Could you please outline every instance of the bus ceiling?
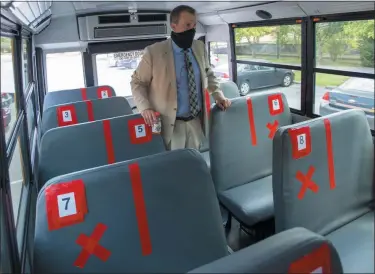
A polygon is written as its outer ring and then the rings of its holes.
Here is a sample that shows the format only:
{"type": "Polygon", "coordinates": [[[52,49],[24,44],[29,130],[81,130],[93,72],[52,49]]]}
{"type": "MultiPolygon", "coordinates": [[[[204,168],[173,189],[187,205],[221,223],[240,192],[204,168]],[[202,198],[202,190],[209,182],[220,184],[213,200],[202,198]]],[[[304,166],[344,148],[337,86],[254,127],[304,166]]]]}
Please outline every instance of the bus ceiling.
{"type": "Polygon", "coordinates": [[[241,23],[255,21],[264,21],[259,14],[267,14],[274,19],[294,18],[374,10],[373,2],[362,2],[358,1],[348,2],[335,1],[327,2],[321,2],[299,1],[295,2],[279,1],[228,1],[224,2],[208,1],[193,1],[162,2],[158,1],[133,1],[129,2],[119,1],[110,2],[104,1],[44,1],[26,2],[1,1],[1,11],[2,15],[14,21],[15,18],[21,24],[36,34],[35,45],[51,51],[62,49],[86,49],[87,43],[123,40],[153,39],[163,37],[169,37],[170,33],[169,20],[169,11],[179,4],[186,4],[195,8],[198,13],[197,39],[210,32],[210,27],[223,26],[220,31],[224,34],[229,23],[241,23]],[[115,21],[111,23],[111,19],[116,13],[124,20],[130,20],[119,24],[115,21]],[[151,12],[154,16],[149,16],[151,12]],[[128,16],[132,14],[136,16],[128,16]]]}

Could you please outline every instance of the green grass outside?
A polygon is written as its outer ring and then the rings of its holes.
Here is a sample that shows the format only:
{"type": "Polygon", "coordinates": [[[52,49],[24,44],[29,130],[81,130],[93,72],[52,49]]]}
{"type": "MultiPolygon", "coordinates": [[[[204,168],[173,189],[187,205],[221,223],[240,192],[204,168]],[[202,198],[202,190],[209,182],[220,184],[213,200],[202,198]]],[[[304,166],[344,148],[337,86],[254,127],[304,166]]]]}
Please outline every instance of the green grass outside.
{"type": "MultiPolygon", "coordinates": [[[[320,87],[333,86],[335,87],[340,85],[350,78],[351,77],[337,75],[325,74],[320,73],[316,73],[315,78],[315,84],[320,87]]],[[[294,71],[295,75],[295,81],[297,82],[301,82],[301,71],[294,71]]]]}

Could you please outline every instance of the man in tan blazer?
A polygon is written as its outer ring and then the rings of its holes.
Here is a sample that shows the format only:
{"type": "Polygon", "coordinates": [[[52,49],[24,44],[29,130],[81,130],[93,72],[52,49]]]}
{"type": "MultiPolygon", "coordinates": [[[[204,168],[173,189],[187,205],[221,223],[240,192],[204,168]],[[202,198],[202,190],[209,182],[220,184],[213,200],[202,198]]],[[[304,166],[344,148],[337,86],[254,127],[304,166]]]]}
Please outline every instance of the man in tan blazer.
{"type": "Polygon", "coordinates": [[[199,148],[204,138],[203,128],[205,119],[207,122],[207,101],[209,107],[209,94],[213,97],[219,107],[224,110],[230,106],[230,101],[223,94],[219,87],[219,83],[211,69],[203,43],[194,39],[197,20],[195,10],[188,6],[183,5],[175,8],[170,15],[170,21],[172,30],[171,39],[156,43],[145,48],[142,59],[132,76],[131,87],[133,97],[139,111],[149,126],[156,122],[155,112],[160,112],[162,124],[162,134],[166,147],[170,150],[182,148],[199,148]]]}

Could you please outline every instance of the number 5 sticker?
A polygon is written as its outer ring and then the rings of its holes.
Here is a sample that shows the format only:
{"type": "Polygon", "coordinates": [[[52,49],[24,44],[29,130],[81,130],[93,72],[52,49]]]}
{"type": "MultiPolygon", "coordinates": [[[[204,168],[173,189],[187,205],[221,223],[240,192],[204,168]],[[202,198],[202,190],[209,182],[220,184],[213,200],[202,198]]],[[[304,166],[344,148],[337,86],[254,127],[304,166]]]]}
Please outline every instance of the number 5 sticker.
{"type": "Polygon", "coordinates": [[[296,159],[302,158],[308,156],[311,152],[312,146],[311,141],[310,128],[308,127],[300,127],[302,128],[294,129],[289,129],[288,132],[291,140],[292,148],[292,156],[295,160],[296,159]]]}
{"type": "Polygon", "coordinates": [[[85,188],[84,184],[82,180],[73,180],[75,181],[53,184],[47,187],[45,191],[46,206],[48,225],[49,230],[55,230],[67,226],[79,223],[84,221],[84,215],[88,213],[85,192],[85,188]]]}
{"type": "Polygon", "coordinates": [[[142,118],[137,118],[139,119],[128,120],[128,127],[130,139],[131,144],[140,144],[144,143],[149,142],[152,140],[152,131],[151,127],[146,125],[144,119],[142,118]]]}

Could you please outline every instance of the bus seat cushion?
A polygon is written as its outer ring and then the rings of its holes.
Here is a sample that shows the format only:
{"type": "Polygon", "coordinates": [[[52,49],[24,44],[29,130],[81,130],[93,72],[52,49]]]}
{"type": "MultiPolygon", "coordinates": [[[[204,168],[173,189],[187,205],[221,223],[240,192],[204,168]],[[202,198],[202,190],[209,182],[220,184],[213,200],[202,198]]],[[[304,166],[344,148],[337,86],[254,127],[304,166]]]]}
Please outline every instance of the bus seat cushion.
{"type": "Polygon", "coordinates": [[[344,273],[374,273],[374,217],[375,213],[372,211],[345,225],[326,236],[328,240],[330,240],[336,249],[341,259],[343,265],[344,273]]]}
{"type": "Polygon", "coordinates": [[[314,232],[325,235],[370,211],[369,205],[374,200],[373,188],[374,146],[369,126],[364,112],[358,109],[345,111],[289,126],[280,128],[274,137],[273,187],[275,210],[275,218],[276,231],[280,231],[294,227],[304,227],[314,232]],[[306,155],[296,159],[293,155],[293,146],[298,149],[297,137],[306,134],[306,148],[311,147],[311,151],[306,155]],[[311,188],[303,186],[309,177],[313,181],[311,188]]]}
{"type": "Polygon", "coordinates": [[[34,273],[179,273],[183,273],[227,255],[228,251],[221,219],[219,206],[210,173],[205,162],[195,149],[185,149],[165,152],[136,159],[68,174],[50,180],[40,192],[37,200],[34,257],[34,273]],[[48,230],[46,203],[46,191],[48,187],[80,179],[84,182],[87,211],[82,222],[54,230],[48,230]],[[99,244],[112,252],[106,261],[99,259],[95,254],[91,254],[83,268],[79,269],[74,265],[83,248],[76,241],[81,234],[91,235],[100,222],[107,228],[101,237],[99,244]]]}
{"type": "Polygon", "coordinates": [[[324,265],[325,262],[319,262],[317,258],[312,255],[320,251],[323,247],[324,252],[319,253],[320,257],[324,260],[329,256],[328,264],[332,273],[342,273],[342,266],[337,252],[330,242],[325,238],[303,228],[294,228],[275,235],[264,240],[211,263],[200,267],[189,272],[190,273],[290,273],[291,266],[302,259],[309,258],[309,262],[304,265],[311,269],[291,273],[318,273],[313,271],[324,265]],[[314,265],[319,265],[316,269],[314,265]]]}
{"type": "Polygon", "coordinates": [[[272,183],[272,176],[268,176],[244,185],[220,192],[218,195],[220,200],[224,206],[238,218],[247,225],[250,226],[259,222],[272,218],[274,211],[273,206],[272,183]]]}

